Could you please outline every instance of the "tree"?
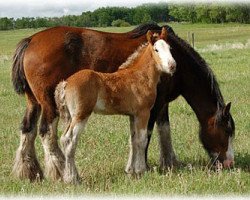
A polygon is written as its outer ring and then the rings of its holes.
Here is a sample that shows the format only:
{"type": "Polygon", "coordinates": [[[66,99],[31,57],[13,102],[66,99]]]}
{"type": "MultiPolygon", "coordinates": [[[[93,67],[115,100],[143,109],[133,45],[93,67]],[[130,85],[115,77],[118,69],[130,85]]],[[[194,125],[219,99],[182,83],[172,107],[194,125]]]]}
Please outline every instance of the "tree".
{"type": "Polygon", "coordinates": [[[0,30],[6,30],[13,29],[14,23],[14,19],[12,18],[8,19],[10,18],[5,17],[4,18],[0,18],[0,30]]]}
{"type": "Polygon", "coordinates": [[[111,25],[115,27],[124,27],[131,26],[129,23],[124,20],[120,19],[116,20],[114,20],[111,25]]]}
{"type": "Polygon", "coordinates": [[[207,5],[205,4],[201,5],[196,6],[196,10],[195,8],[196,12],[197,22],[207,23],[211,23],[211,21],[209,15],[210,9],[208,3],[207,5]]]}
{"type": "Polygon", "coordinates": [[[218,5],[213,5],[210,7],[209,16],[212,23],[222,23],[226,21],[226,12],[225,7],[218,5]]]}

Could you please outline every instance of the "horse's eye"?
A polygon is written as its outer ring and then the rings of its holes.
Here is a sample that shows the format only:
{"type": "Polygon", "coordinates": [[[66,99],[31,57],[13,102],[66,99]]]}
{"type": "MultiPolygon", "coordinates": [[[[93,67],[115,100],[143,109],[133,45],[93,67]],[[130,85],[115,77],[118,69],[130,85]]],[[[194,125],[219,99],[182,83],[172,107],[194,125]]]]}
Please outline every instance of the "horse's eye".
{"type": "Polygon", "coordinates": [[[158,52],[158,49],[155,49],[156,52],[158,52]]]}

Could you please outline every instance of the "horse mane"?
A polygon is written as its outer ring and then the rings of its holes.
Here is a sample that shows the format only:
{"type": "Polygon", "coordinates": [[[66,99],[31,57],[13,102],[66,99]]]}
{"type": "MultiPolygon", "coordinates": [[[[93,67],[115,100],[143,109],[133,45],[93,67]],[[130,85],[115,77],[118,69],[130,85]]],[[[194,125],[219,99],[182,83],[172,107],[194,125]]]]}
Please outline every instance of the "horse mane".
{"type": "Polygon", "coordinates": [[[209,66],[206,62],[195,49],[191,47],[192,46],[175,34],[169,34],[170,37],[169,37],[172,42],[180,47],[181,50],[188,54],[191,58],[190,62],[192,62],[190,66],[192,69],[192,71],[200,81],[207,80],[207,84],[206,85],[207,89],[211,91],[211,95],[213,95],[213,97],[216,103],[221,107],[225,105],[223,97],[219,88],[219,85],[216,79],[215,75],[209,66]]]}
{"type": "Polygon", "coordinates": [[[130,39],[131,38],[137,38],[141,36],[146,34],[148,30],[162,31],[162,27],[165,27],[169,33],[174,33],[173,29],[170,26],[166,25],[162,26],[161,28],[157,23],[153,22],[148,23],[142,24],[137,27],[131,31],[130,39]]]}
{"type": "Polygon", "coordinates": [[[148,43],[144,43],[140,45],[127,59],[122,65],[120,65],[118,69],[121,70],[119,69],[124,69],[130,67],[142,52],[144,49],[144,48],[148,46],[148,43]]]}

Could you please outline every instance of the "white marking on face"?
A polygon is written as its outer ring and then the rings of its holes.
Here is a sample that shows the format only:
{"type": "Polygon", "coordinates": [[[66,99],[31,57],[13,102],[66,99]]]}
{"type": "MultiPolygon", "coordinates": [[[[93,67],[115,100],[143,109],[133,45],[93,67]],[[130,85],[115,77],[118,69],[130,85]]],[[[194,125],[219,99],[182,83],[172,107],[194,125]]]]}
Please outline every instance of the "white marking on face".
{"type": "Polygon", "coordinates": [[[156,41],[154,45],[154,50],[158,53],[159,59],[160,57],[162,67],[162,71],[169,74],[173,74],[175,72],[176,64],[176,63],[170,51],[170,46],[164,40],[160,39],[161,40],[156,41]]]}
{"type": "Polygon", "coordinates": [[[226,153],[227,160],[234,160],[234,153],[233,149],[232,140],[234,138],[230,137],[229,138],[228,145],[228,149],[226,153]]]}

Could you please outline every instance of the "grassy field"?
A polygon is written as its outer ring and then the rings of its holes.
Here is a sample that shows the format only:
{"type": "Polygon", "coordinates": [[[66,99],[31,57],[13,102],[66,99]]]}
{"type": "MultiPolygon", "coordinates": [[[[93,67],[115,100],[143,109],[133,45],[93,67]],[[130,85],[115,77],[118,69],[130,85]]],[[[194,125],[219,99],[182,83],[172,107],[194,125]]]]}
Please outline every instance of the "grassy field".
{"type": "MultiPolygon", "coordinates": [[[[40,30],[26,30],[0,31],[0,156],[0,195],[32,195],[36,194],[43,195],[56,195],[107,194],[111,195],[115,194],[126,195],[134,194],[147,195],[223,195],[250,195],[250,69],[250,25],[233,24],[211,25],[171,24],[176,33],[183,38],[187,39],[187,32],[195,33],[195,47],[210,65],[216,75],[226,102],[232,101],[232,108],[231,112],[236,124],[236,133],[234,146],[236,164],[234,169],[216,172],[209,170],[207,166],[209,159],[199,141],[198,136],[198,122],[193,112],[181,96],[170,104],[170,114],[173,143],[178,158],[185,163],[184,167],[168,171],[166,174],[161,175],[157,172],[159,152],[157,141],[157,132],[155,131],[149,151],[149,163],[153,171],[145,174],[140,180],[132,180],[125,175],[124,170],[128,155],[128,138],[129,134],[128,118],[119,116],[108,116],[92,115],[87,126],[85,133],[81,135],[76,156],[77,165],[82,178],[82,184],[77,186],[67,185],[60,182],[54,183],[47,180],[40,183],[32,183],[13,179],[10,175],[15,152],[19,144],[19,125],[25,109],[25,102],[24,97],[16,95],[13,90],[10,77],[12,57],[16,44],[23,38],[40,30]]],[[[43,168],[43,151],[39,137],[36,144],[39,159],[43,168]]],[[[132,26],[127,28],[104,28],[103,31],[122,32],[131,30],[132,26]]]]}

